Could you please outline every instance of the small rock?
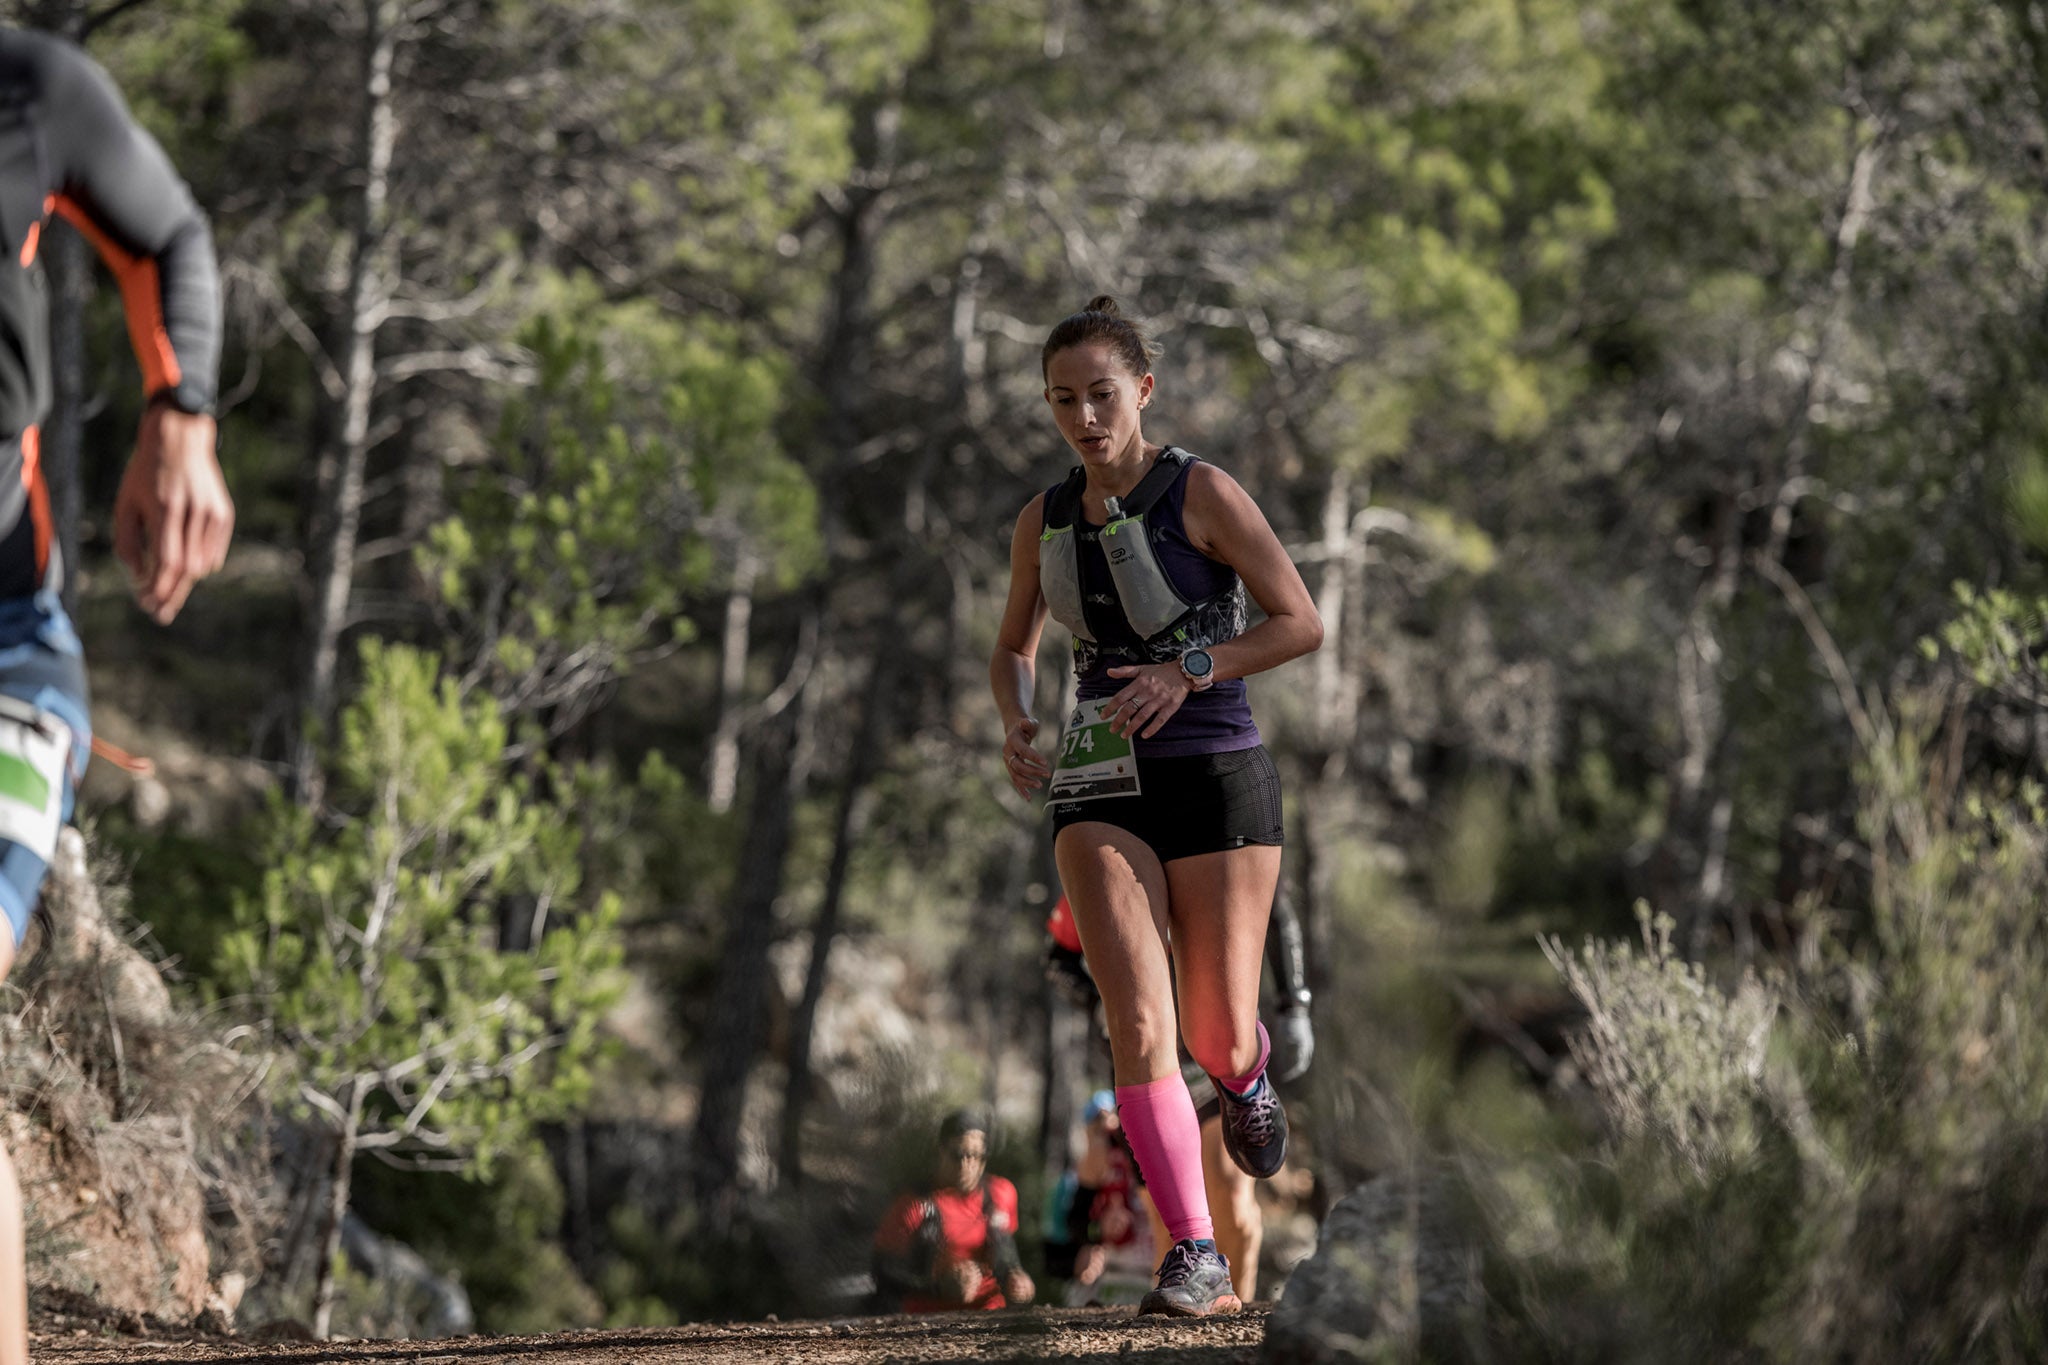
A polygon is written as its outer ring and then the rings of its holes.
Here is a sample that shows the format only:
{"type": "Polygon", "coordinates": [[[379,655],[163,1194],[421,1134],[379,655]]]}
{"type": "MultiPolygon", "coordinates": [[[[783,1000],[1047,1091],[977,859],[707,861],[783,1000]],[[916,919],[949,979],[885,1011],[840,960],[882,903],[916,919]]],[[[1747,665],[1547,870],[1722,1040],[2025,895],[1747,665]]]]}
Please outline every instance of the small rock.
{"type": "Polygon", "coordinates": [[[273,1319],[262,1324],[249,1333],[249,1339],[261,1343],[298,1342],[312,1342],[317,1340],[309,1325],[294,1319],[273,1319]]]}
{"type": "Polygon", "coordinates": [[[1324,1365],[1418,1355],[1428,1359],[1453,1358],[1482,1299],[1479,1251],[1465,1220],[1456,1179],[1447,1173],[1424,1171],[1377,1177],[1349,1193],[1329,1212],[1316,1253],[1294,1270],[1268,1321],[1262,1358],[1269,1365],[1324,1365]]]}

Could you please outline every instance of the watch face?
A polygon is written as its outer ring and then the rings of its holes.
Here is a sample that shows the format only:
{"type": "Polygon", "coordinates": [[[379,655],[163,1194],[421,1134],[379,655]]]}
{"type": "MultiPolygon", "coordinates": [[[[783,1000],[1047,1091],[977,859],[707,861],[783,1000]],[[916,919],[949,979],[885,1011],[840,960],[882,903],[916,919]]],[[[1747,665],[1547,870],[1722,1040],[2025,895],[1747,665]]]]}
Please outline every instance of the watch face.
{"type": "Polygon", "coordinates": [[[1204,650],[1198,648],[1188,651],[1182,658],[1182,667],[1190,676],[1199,678],[1208,676],[1213,670],[1213,661],[1210,655],[1204,650]]]}

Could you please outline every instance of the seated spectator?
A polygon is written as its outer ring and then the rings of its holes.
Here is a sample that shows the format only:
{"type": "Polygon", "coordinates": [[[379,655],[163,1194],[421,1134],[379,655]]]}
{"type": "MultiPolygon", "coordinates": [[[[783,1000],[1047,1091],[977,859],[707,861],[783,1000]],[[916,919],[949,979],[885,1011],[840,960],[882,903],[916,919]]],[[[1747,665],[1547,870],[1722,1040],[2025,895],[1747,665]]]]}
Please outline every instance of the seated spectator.
{"type": "Polygon", "coordinates": [[[928,1193],[903,1195],[889,1208],[874,1238],[874,1270],[879,1291],[906,1312],[939,1312],[963,1308],[990,1309],[1031,1302],[1036,1288],[1019,1261],[1015,1240],[1018,1204],[1015,1186],[1006,1178],[987,1174],[988,1124],[977,1112],[962,1110],[947,1116],[940,1126],[936,1186],[928,1193]]]}

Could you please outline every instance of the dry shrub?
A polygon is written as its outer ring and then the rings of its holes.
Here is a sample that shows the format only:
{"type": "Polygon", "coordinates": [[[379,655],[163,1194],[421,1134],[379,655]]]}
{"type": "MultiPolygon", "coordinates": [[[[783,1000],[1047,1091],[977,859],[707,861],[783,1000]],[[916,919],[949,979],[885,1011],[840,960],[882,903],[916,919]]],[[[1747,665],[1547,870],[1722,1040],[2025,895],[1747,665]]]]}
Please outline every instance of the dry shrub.
{"type": "Polygon", "coordinates": [[[1569,1042],[1571,1053],[1619,1139],[1659,1142],[1702,1178],[1723,1161],[1746,1153],[1755,1140],[1751,1121],[1764,1071],[1766,1044],[1779,1003],[1747,970],[1730,992],[1719,988],[1700,964],[1681,959],[1672,948],[1673,921],[1638,903],[1642,947],[1589,941],[1574,955],[1554,935],[1541,941],[1546,956],[1587,1011],[1587,1020],[1569,1042]]]}
{"type": "Polygon", "coordinates": [[[115,868],[88,865],[84,837],[67,829],[58,849],[44,903],[14,976],[0,991],[0,1049],[4,1049],[5,1134],[23,1183],[31,1283],[94,1294],[114,1308],[171,1319],[198,1314],[221,1275],[253,1272],[269,1211],[267,1164],[253,1098],[259,1065],[231,1050],[204,1016],[177,1004],[125,913],[125,887],[115,868]]]}
{"type": "Polygon", "coordinates": [[[1762,984],[1745,974],[1728,990],[1671,953],[1667,930],[1646,922],[1644,946],[1545,947],[1591,1018],[1573,1049],[1609,1134],[1596,1158],[1475,1176],[1492,1224],[1492,1328],[1496,1349],[1519,1359],[1866,1361],[2037,1360],[2048,1356],[2048,1013],[2048,805],[2031,779],[1963,780],[1965,710],[1943,699],[1909,698],[1866,726],[1861,828],[1871,867],[1865,931],[1830,944],[1805,970],[1762,984]]]}

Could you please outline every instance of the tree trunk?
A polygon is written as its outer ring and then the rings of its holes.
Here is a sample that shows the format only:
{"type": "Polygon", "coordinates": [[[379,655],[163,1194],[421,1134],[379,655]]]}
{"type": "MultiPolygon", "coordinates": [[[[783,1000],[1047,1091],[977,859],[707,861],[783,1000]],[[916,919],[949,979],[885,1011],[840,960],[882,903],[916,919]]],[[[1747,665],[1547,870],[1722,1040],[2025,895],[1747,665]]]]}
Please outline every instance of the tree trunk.
{"type": "Polygon", "coordinates": [[[802,1181],[801,1150],[802,1120],[812,1089],[811,1056],[816,1014],[828,977],[830,951],[841,927],[844,891],[854,847],[864,829],[865,796],[881,757],[879,751],[900,649],[895,639],[879,640],[870,667],[867,691],[836,812],[833,851],[818,909],[802,993],[792,1023],[779,1149],[781,1178],[794,1186],[802,1181]]]}
{"type": "Polygon", "coordinates": [[[337,1285],[337,1263],[340,1252],[343,1224],[350,1202],[352,1169],[363,1106],[363,1086],[352,1082],[346,1104],[347,1116],[335,1137],[334,1157],[330,1175],[329,1198],[318,1263],[312,1327],[314,1336],[322,1341],[329,1337],[337,1285]]]}
{"type": "Polygon", "coordinates": [[[1649,872],[1652,904],[1678,926],[1675,940],[1686,955],[1698,958],[1720,913],[1726,882],[1717,861],[1714,830],[1727,779],[1726,677],[1723,637],[1741,577],[1743,516],[1735,493],[1724,488],[1714,497],[1713,565],[1698,590],[1676,650],[1675,679],[1681,750],[1670,776],[1665,828],[1652,855],[1649,872]]]}
{"type": "Polygon", "coordinates": [[[737,792],[745,678],[750,648],[750,634],[754,587],[761,564],[751,548],[742,542],[736,554],[732,585],[727,597],[720,661],[718,715],[706,771],[706,784],[710,809],[722,815],[731,809],[737,792]]]}
{"type": "Polygon", "coordinates": [[[731,1230],[739,1200],[739,1148],[748,1085],[765,1040],[765,1010],[770,981],[769,952],[775,937],[775,909],[784,885],[793,813],[804,784],[801,729],[807,719],[809,686],[766,722],[755,755],[747,830],[732,898],[705,1048],[707,1059],[694,1138],[693,1162],[696,1198],[715,1236],[731,1230]]]}
{"type": "Polygon", "coordinates": [[[326,723],[334,703],[341,636],[347,625],[360,529],[371,414],[377,385],[375,340],[392,293],[387,257],[390,173],[397,131],[392,81],[397,42],[394,0],[361,0],[364,14],[362,163],[354,210],[355,224],[345,316],[344,386],[336,448],[323,460],[312,521],[315,537],[311,600],[299,692],[305,729],[296,748],[292,777],[301,802],[318,805],[323,793],[314,746],[315,732],[326,723]]]}

